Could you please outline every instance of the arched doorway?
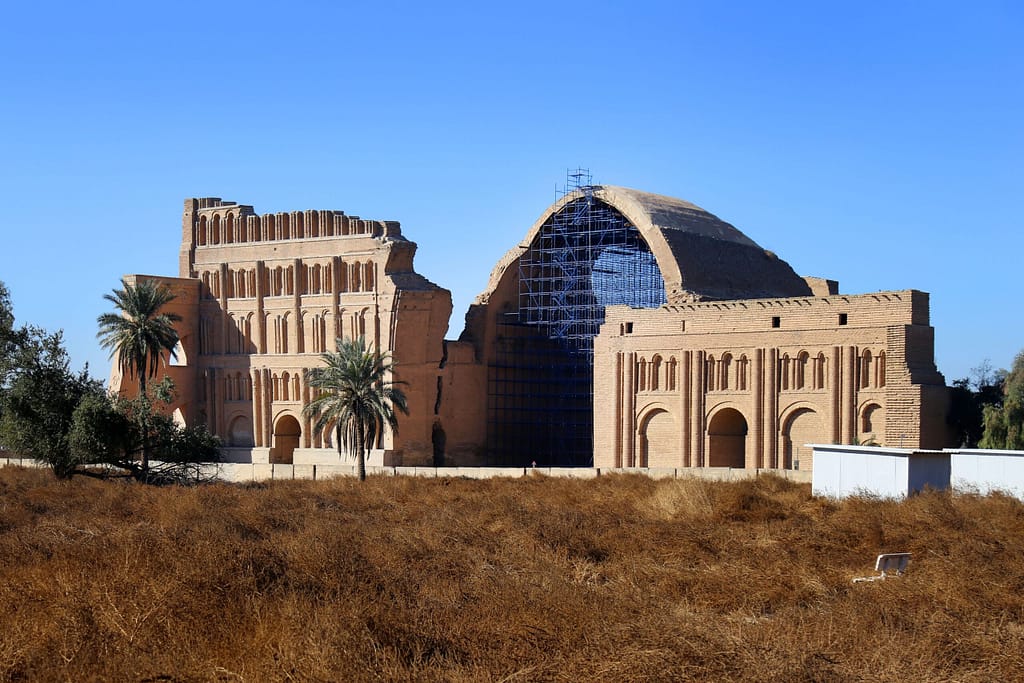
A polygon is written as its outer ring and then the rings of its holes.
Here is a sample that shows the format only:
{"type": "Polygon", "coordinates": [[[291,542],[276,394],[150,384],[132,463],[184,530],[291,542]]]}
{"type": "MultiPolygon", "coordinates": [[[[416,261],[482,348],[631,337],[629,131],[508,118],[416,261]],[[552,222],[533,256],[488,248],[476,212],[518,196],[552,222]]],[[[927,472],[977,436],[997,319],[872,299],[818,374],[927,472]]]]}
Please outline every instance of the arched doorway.
{"type": "Polygon", "coordinates": [[[745,442],[747,431],[747,422],[740,412],[732,408],[725,408],[713,415],[708,428],[708,467],[721,467],[744,468],[746,463],[745,458],[745,442]]]}
{"type": "Polygon", "coordinates": [[[293,452],[299,446],[301,430],[298,420],[290,415],[283,415],[277,421],[274,431],[274,444],[271,450],[270,459],[272,463],[283,464],[291,464],[293,460],[293,452]]]}
{"type": "Polygon", "coordinates": [[[675,467],[679,465],[676,455],[677,451],[673,446],[678,440],[674,421],[667,411],[659,409],[650,413],[642,422],[640,427],[638,457],[635,465],[639,467],[675,467]]]}
{"type": "Polygon", "coordinates": [[[785,421],[782,432],[782,461],[779,466],[785,469],[791,469],[810,470],[812,466],[812,449],[808,448],[806,444],[824,441],[817,413],[809,408],[799,408],[790,415],[785,421]]]}
{"type": "Polygon", "coordinates": [[[432,429],[433,467],[444,467],[445,457],[446,435],[440,422],[434,422],[432,429]]]}
{"type": "Polygon", "coordinates": [[[253,447],[253,433],[251,420],[245,416],[237,416],[231,421],[229,429],[229,438],[228,445],[231,447],[253,447]]]}
{"type": "Polygon", "coordinates": [[[883,407],[877,403],[872,402],[862,407],[859,429],[859,443],[863,443],[877,445],[883,443],[885,432],[885,411],[883,407]]]}
{"type": "Polygon", "coordinates": [[[667,302],[664,280],[655,257],[634,222],[611,203],[600,199],[587,182],[587,190],[567,195],[534,229],[517,257],[506,266],[518,270],[517,282],[508,291],[516,297],[510,301],[504,290],[499,290],[489,304],[506,312],[497,318],[497,342],[488,361],[487,408],[487,450],[490,462],[511,465],[535,460],[562,466],[589,466],[593,464],[593,343],[604,320],[605,306],[628,305],[637,308],[656,308],[667,302]]]}

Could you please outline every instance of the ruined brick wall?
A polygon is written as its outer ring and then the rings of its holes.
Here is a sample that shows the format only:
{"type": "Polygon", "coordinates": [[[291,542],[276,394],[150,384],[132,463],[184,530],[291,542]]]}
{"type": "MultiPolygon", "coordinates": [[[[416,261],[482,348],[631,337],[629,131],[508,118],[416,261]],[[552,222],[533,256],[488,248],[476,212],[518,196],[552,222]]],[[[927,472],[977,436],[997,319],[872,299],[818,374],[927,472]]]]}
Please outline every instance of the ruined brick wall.
{"type": "Polygon", "coordinates": [[[431,462],[433,458],[433,409],[436,399],[438,370],[443,354],[443,340],[451,310],[451,294],[415,273],[413,264],[416,245],[403,237],[398,222],[367,220],[338,211],[304,211],[259,215],[249,206],[214,198],[185,199],[179,268],[181,278],[197,283],[197,297],[183,317],[193,340],[189,354],[194,380],[184,396],[190,422],[203,422],[230,447],[267,450],[272,461],[290,461],[294,449],[331,448],[333,435],[314,433],[311,419],[301,413],[312,397],[304,373],[319,364],[322,352],[336,350],[335,339],[364,337],[369,345],[391,354],[408,399],[410,415],[401,417],[399,434],[386,433],[376,446],[384,450],[391,464],[431,462]]]}
{"type": "Polygon", "coordinates": [[[932,447],[945,440],[945,382],[934,366],[927,294],[909,290],[864,295],[754,299],[668,306],[650,311],[611,306],[595,346],[595,467],[644,466],[674,467],[703,466],[809,468],[811,456],[804,443],[855,443],[872,441],[889,446],[932,447]]]}

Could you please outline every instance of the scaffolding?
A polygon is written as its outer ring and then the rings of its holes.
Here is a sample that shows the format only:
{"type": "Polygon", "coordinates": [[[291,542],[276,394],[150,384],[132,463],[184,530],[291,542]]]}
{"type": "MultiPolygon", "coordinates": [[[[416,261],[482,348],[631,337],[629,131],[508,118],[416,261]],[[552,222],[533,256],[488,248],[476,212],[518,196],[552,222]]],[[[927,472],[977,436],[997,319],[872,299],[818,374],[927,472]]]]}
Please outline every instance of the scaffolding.
{"type": "Polygon", "coordinates": [[[663,278],[652,253],[635,227],[619,211],[597,198],[590,173],[584,169],[569,170],[563,196],[567,202],[543,226],[519,261],[519,287],[517,307],[499,319],[495,359],[488,367],[488,459],[497,464],[537,464],[567,466],[592,466],[593,457],[593,340],[603,323],[605,306],[619,304],[651,309],[666,303],[663,278]]]}

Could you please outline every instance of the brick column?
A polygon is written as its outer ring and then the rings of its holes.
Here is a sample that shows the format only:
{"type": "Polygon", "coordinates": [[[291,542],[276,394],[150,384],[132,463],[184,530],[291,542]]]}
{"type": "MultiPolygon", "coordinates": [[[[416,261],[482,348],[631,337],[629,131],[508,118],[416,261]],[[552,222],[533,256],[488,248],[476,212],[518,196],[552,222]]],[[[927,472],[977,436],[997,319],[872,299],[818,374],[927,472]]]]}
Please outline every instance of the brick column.
{"type": "Polygon", "coordinates": [[[272,433],[273,435],[273,413],[272,409],[273,385],[270,369],[262,369],[264,390],[262,399],[264,406],[264,447],[269,447],[273,446],[272,433]]]}
{"type": "Polygon", "coordinates": [[[216,383],[214,379],[215,369],[209,368],[206,372],[204,378],[206,393],[206,426],[211,433],[216,433],[216,404],[215,400],[216,394],[216,383]]]}
{"type": "Polygon", "coordinates": [[[252,392],[253,418],[253,445],[257,447],[263,447],[263,412],[262,389],[262,377],[258,368],[251,371],[252,392]]]}
{"type": "Polygon", "coordinates": [[[753,393],[753,410],[750,440],[754,447],[753,460],[756,467],[765,467],[765,429],[764,382],[764,349],[755,349],[753,353],[750,389],[753,393]]]}
{"type": "Polygon", "coordinates": [[[779,356],[777,347],[764,351],[766,359],[764,366],[764,403],[765,407],[764,424],[764,441],[765,451],[763,457],[764,466],[770,468],[778,468],[778,419],[779,369],[779,356]]]}
{"type": "Polygon", "coordinates": [[[635,353],[629,352],[623,357],[623,417],[622,421],[623,461],[623,466],[632,467],[636,465],[635,455],[635,393],[636,389],[635,374],[635,368],[636,360],[635,353]]]}
{"type": "Polygon", "coordinates": [[[692,412],[690,387],[691,371],[690,365],[691,361],[691,351],[686,351],[680,354],[679,373],[677,388],[679,395],[679,416],[678,423],[679,427],[680,461],[680,466],[685,467],[691,466],[692,452],[687,426],[692,412]]]}
{"type": "Polygon", "coordinates": [[[332,313],[331,320],[333,325],[331,334],[332,338],[328,348],[334,351],[337,351],[336,339],[341,336],[340,298],[343,269],[345,266],[340,256],[334,256],[332,259],[332,313]]]}
{"type": "MultiPolygon", "coordinates": [[[[616,353],[615,360],[615,382],[613,415],[614,433],[612,444],[613,452],[612,462],[614,467],[623,467],[623,410],[625,389],[623,359],[622,351],[616,353]]],[[[597,440],[595,437],[595,445],[597,440]]]]}
{"type": "Polygon", "coordinates": [[[228,270],[227,263],[220,263],[219,270],[220,285],[219,298],[221,313],[221,325],[220,344],[218,350],[219,353],[224,354],[228,353],[230,334],[231,317],[228,313],[227,297],[228,285],[228,270]]]}
{"type": "Polygon", "coordinates": [[[256,302],[256,341],[255,345],[259,354],[267,354],[266,341],[266,320],[264,304],[264,299],[266,295],[266,270],[263,261],[257,261],[255,268],[256,292],[255,290],[256,302]]]}
{"type": "Polygon", "coordinates": [[[691,449],[691,466],[698,467],[706,466],[707,460],[707,455],[704,451],[704,392],[705,356],[703,351],[697,351],[692,354],[691,386],[692,398],[691,402],[690,429],[693,445],[691,449]]]}
{"type": "Polygon", "coordinates": [[[293,336],[294,343],[289,347],[292,353],[304,353],[304,338],[301,314],[301,292],[303,291],[304,275],[303,267],[301,259],[295,259],[293,263],[293,312],[295,320],[293,326],[294,331],[293,336]]]}
{"type": "Polygon", "coordinates": [[[843,390],[841,407],[842,425],[842,443],[847,444],[855,443],[856,432],[855,428],[856,404],[856,359],[857,355],[855,347],[849,346],[844,349],[844,362],[843,390]]]}
{"type": "MultiPolygon", "coordinates": [[[[300,370],[296,373],[299,378],[299,390],[300,394],[299,399],[303,408],[308,404],[310,400],[309,389],[304,372],[300,370]]],[[[302,420],[303,443],[305,448],[312,448],[312,421],[310,417],[303,415],[302,420]]]]}
{"type": "Polygon", "coordinates": [[[829,373],[829,389],[830,401],[829,422],[831,442],[837,444],[842,443],[841,426],[841,399],[842,355],[840,346],[834,346],[831,355],[829,373]]]}

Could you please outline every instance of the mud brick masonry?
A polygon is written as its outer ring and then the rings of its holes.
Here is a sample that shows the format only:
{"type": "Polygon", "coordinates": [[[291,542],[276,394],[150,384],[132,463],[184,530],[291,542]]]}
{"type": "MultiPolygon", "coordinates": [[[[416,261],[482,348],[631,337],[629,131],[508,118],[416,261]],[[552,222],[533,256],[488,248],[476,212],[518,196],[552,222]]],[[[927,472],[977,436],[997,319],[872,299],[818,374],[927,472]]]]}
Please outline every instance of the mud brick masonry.
{"type": "MultiPolygon", "coordinates": [[[[947,446],[945,382],[935,368],[927,293],[911,290],[844,296],[832,280],[798,276],[788,264],[717,217],[686,201],[618,187],[586,185],[574,188],[547,209],[525,235],[496,265],[486,289],[472,304],[459,340],[445,340],[452,309],[450,292],[414,272],[416,244],[406,239],[399,224],[316,210],[257,215],[252,207],[214,198],[189,198],[184,204],[179,278],[131,274],[126,280],[155,279],[168,285],[177,296],[168,309],[181,315],[179,360],[165,368],[178,390],[170,410],[182,423],[205,424],[223,440],[229,461],[331,465],[345,462],[327,433],[315,435],[301,409],[311,398],[305,375],[340,338],[364,337],[372,347],[391,353],[411,411],[375,443],[370,462],[388,466],[561,465],[609,467],[715,467],[808,469],[807,443],[873,443],[922,449],[947,446]]],[[[110,388],[131,395],[138,386],[113,368],[110,388]]]]}

